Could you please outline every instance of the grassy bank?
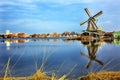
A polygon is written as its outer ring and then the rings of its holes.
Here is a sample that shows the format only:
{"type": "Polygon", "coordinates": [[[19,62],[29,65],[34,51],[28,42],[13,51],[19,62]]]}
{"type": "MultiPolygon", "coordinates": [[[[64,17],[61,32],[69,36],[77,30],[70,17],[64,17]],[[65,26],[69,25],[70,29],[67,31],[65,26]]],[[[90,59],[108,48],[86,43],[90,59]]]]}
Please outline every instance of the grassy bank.
{"type": "Polygon", "coordinates": [[[119,72],[105,71],[100,71],[102,72],[93,73],[89,73],[88,75],[80,77],[80,80],[120,80],[120,70],[119,72]]]}
{"type": "Polygon", "coordinates": [[[77,79],[64,79],[67,77],[64,75],[60,78],[56,78],[55,76],[49,77],[48,76],[44,74],[39,71],[37,71],[34,75],[27,77],[12,77],[0,78],[0,80],[120,80],[120,72],[105,71],[94,73],[92,73],[92,72],[85,76],[83,76],[77,79]]]}

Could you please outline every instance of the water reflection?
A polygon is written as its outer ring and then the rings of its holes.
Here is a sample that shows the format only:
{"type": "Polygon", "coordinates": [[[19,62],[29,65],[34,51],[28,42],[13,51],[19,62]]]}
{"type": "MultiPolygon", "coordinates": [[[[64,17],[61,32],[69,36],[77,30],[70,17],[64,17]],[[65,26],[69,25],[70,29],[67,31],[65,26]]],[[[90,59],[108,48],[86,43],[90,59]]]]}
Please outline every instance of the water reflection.
{"type": "MultiPolygon", "coordinates": [[[[28,39],[30,38],[22,39],[17,38],[15,39],[0,39],[0,42],[6,45],[6,49],[9,50],[10,50],[10,47],[15,47],[15,46],[11,46],[11,44],[23,43],[23,45],[27,42],[31,42],[29,43],[34,42],[42,42],[43,45],[45,42],[51,42],[56,43],[61,39],[63,42],[65,40],[64,36],[63,38],[34,38],[28,39]]],[[[17,47],[19,48],[21,46],[17,45],[19,46],[16,46],[17,47]]],[[[26,45],[25,44],[25,46],[26,46],[26,45]]],[[[33,45],[32,44],[32,46],[33,46],[33,45]]]]}
{"type": "Polygon", "coordinates": [[[90,68],[88,67],[90,66],[92,61],[94,61],[101,65],[105,65],[104,64],[101,60],[98,60],[96,56],[98,49],[101,45],[101,42],[99,41],[94,40],[94,41],[89,42],[85,41],[84,43],[84,41],[82,42],[84,46],[85,45],[86,46],[88,51],[88,55],[82,52],[80,54],[86,58],[90,59],[89,60],[89,61],[86,66],[86,68],[90,68]]]}
{"type": "MultiPolygon", "coordinates": [[[[14,43],[22,43],[29,42],[29,39],[9,39],[11,40],[7,39],[9,40],[5,39],[7,40],[2,40],[2,41],[4,44],[5,42],[7,47],[7,44],[14,43]]],[[[10,45],[9,44],[9,46],[10,46],[10,45]]]]}
{"type": "Polygon", "coordinates": [[[24,43],[29,42],[29,39],[5,39],[0,42],[7,44],[6,45],[6,49],[9,50],[10,50],[10,47],[12,43],[24,43]]]}
{"type": "MultiPolygon", "coordinates": [[[[44,59],[44,54],[49,55],[49,57],[47,61],[44,66],[44,72],[51,76],[54,71],[59,77],[70,72],[71,72],[68,78],[71,77],[78,77],[86,74],[88,70],[91,69],[90,66],[93,68],[94,67],[99,67],[94,71],[99,71],[101,68],[113,68],[113,66],[111,67],[111,65],[119,63],[119,58],[120,58],[119,54],[120,50],[120,40],[115,40],[117,39],[111,40],[106,40],[96,41],[98,40],[91,41],[87,41],[81,40],[81,42],[76,40],[72,40],[58,39],[46,39],[48,38],[38,39],[33,38],[31,39],[21,39],[1,40],[0,41],[2,43],[0,46],[0,63],[1,61],[0,67],[0,69],[1,71],[5,64],[6,65],[9,56],[12,57],[10,62],[11,74],[13,76],[28,76],[35,73],[36,69],[36,67],[40,67],[42,63],[42,59],[44,59]],[[111,63],[110,62],[110,67],[108,61],[112,60],[110,59],[117,59],[111,63]],[[93,63],[93,61],[98,62],[93,65],[90,64],[93,63]],[[85,58],[89,59],[89,60],[88,64],[86,61],[85,58]],[[71,69],[77,64],[74,69],[73,72],[71,69]],[[97,63],[105,66],[98,66],[97,63]],[[9,50],[6,50],[7,47],[9,47],[9,50]],[[105,54],[100,54],[103,53],[106,52],[105,54]],[[116,51],[115,55],[114,52],[114,51],[116,51]],[[2,67],[1,65],[2,63],[3,65],[2,67]],[[53,53],[54,51],[54,54],[50,54],[53,53]],[[86,65],[86,67],[85,69],[85,65],[86,65]],[[86,69],[87,68],[89,68],[90,69],[86,69]],[[81,54],[81,56],[79,55],[81,54]],[[115,46],[116,45],[118,46],[115,46]],[[87,51],[84,51],[85,50],[87,51]],[[81,50],[81,53],[80,52],[81,50]],[[98,55],[99,54],[101,55],[98,55]],[[11,68],[12,67],[14,68],[11,68]]],[[[116,70],[120,70],[119,68],[120,64],[118,64],[116,70]]],[[[3,71],[0,75],[4,75],[3,71]]],[[[112,69],[115,70],[115,69],[116,68],[112,69]]]]}
{"type": "Polygon", "coordinates": [[[32,38],[31,41],[36,42],[42,41],[47,42],[55,42],[55,43],[59,41],[59,39],[65,40],[64,36],[63,38],[39,38],[35,39],[37,38],[32,38]]]}
{"type": "Polygon", "coordinates": [[[120,45],[120,39],[114,39],[113,42],[113,44],[118,45],[120,45]]]}

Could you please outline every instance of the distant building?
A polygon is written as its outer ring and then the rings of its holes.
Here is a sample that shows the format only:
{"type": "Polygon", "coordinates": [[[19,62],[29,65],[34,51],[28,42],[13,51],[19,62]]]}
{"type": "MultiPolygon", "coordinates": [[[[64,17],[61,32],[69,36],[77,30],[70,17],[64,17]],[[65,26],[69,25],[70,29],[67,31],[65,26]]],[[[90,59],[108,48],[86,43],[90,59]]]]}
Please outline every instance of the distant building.
{"type": "Polygon", "coordinates": [[[104,32],[104,37],[113,37],[113,32],[106,32],[105,34],[104,32]]]}
{"type": "Polygon", "coordinates": [[[19,38],[24,38],[28,37],[28,34],[22,33],[18,33],[17,36],[19,38]]]}
{"type": "Polygon", "coordinates": [[[17,38],[17,35],[15,34],[9,34],[8,33],[7,38],[17,38]]]}
{"type": "Polygon", "coordinates": [[[70,32],[65,32],[61,34],[63,35],[62,36],[70,37],[68,36],[70,36],[70,32]]]}
{"type": "Polygon", "coordinates": [[[10,30],[6,30],[6,35],[10,34],[10,30]]]}
{"type": "Polygon", "coordinates": [[[54,37],[59,37],[60,35],[56,32],[55,32],[51,35],[54,37]]]}

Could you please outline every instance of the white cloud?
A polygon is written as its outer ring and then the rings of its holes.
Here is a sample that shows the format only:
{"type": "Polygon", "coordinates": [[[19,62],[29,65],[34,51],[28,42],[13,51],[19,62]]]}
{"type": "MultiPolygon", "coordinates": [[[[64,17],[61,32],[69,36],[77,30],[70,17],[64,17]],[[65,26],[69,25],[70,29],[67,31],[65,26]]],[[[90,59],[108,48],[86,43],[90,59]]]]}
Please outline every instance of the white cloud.
{"type": "Polygon", "coordinates": [[[13,5],[26,4],[39,3],[46,3],[44,4],[49,3],[51,3],[65,5],[73,4],[86,3],[99,2],[101,1],[95,0],[16,0],[12,1],[8,0],[2,0],[0,3],[0,5],[8,4],[9,5],[13,5]]]}
{"type": "Polygon", "coordinates": [[[5,9],[1,9],[0,7],[0,12],[5,12],[6,10],[5,9]]]}
{"type": "Polygon", "coordinates": [[[81,3],[90,3],[95,1],[97,0],[36,0],[36,1],[44,3],[53,3],[66,5],[73,4],[78,3],[76,4],[81,3]]]}
{"type": "Polygon", "coordinates": [[[19,1],[15,0],[17,1],[4,0],[5,1],[2,0],[0,3],[1,6],[5,5],[12,6],[16,6],[27,7],[34,8],[35,10],[36,6],[35,4],[34,3],[33,5],[31,0],[24,0],[20,1],[22,0],[19,1]],[[29,2],[27,1],[31,1],[31,3],[29,2]]]}
{"type": "Polygon", "coordinates": [[[57,3],[64,4],[68,4],[81,3],[86,3],[99,2],[104,1],[102,0],[41,0],[39,1],[46,2],[57,3]]]}
{"type": "MultiPolygon", "coordinates": [[[[119,18],[120,16],[119,7],[118,3],[119,5],[120,0],[119,0],[115,2],[112,0],[94,0],[1,0],[0,3],[0,5],[8,5],[9,8],[1,9],[0,8],[0,12],[3,12],[9,10],[9,11],[14,9],[15,13],[22,12],[21,14],[25,16],[29,15],[33,17],[37,18],[37,19],[22,19],[9,22],[2,22],[6,25],[15,26],[19,25],[22,26],[22,25],[28,28],[30,27],[37,26],[41,26],[39,27],[49,29],[56,28],[57,26],[58,30],[60,26],[61,29],[61,26],[66,28],[66,25],[69,30],[70,26],[77,25],[77,24],[69,22],[69,20],[68,19],[68,23],[63,21],[60,22],[61,17],[60,19],[58,16],[63,16],[63,19],[69,18],[69,16],[73,14],[74,11],[75,15],[72,15],[76,18],[75,20],[77,20],[78,17],[85,17],[80,15],[76,16],[76,13],[80,13],[86,16],[86,13],[83,13],[83,9],[82,11],[81,8],[86,7],[88,7],[93,15],[98,12],[98,11],[103,10],[103,14],[98,18],[102,20],[99,21],[104,21],[98,24],[102,25],[109,26],[109,24],[113,25],[113,23],[118,23],[115,21],[119,21],[120,20],[119,18]],[[48,8],[39,8],[45,6],[39,5],[39,3],[44,4],[46,4],[48,8]],[[49,20],[47,19],[52,20],[55,18],[56,20],[56,17],[58,21],[48,21],[49,20]],[[22,9],[17,9],[16,6],[18,6],[22,9]],[[41,21],[43,20],[40,18],[45,18],[43,19],[47,21],[41,21]],[[34,14],[29,14],[29,12],[33,13],[34,14]],[[71,5],[73,4],[79,4],[77,5],[71,5]],[[64,7],[57,7],[59,6],[63,6],[64,7]],[[117,20],[115,19],[117,16],[117,20]],[[39,18],[40,20],[36,20],[39,18]],[[65,4],[67,6],[64,6],[65,4]],[[56,9],[58,10],[53,10],[56,9]],[[52,9],[51,7],[52,5],[52,9]],[[61,12],[60,10],[61,8],[61,12]],[[55,27],[53,27],[54,25],[55,27]],[[22,11],[19,11],[20,10],[22,11]],[[54,17],[51,17],[52,16],[54,17]]],[[[71,18],[69,19],[72,19],[71,21],[74,19],[71,18]]],[[[15,14],[11,14],[9,15],[13,15],[15,14]]]]}
{"type": "Polygon", "coordinates": [[[27,3],[32,3],[36,1],[37,0],[17,0],[18,2],[27,3]]]}
{"type": "MultiPolygon", "coordinates": [[[[1,0],[0,3],[0,5],[8,4],[9,5],[19,5],[24,4],[22,5],[26,4],[30,4],[39,3],[50,4],[51,3],[63,5],[76,4],[80,4],[81,3],[85,4],[86,2],[86,4],[91,3],[93,3],[93,5],[97,3],[100,4],[98,3],[103,4],[107,5],[105,4],[107,3],[113,3],[113,0],[106,1],[104,0],[11,0],[13,1],[9,0],[1,0]]],[[[119,3],[120,1],[117,1],[118,3],[114,3],[114,4],[118,4],[119,3]]],[[[97,6],[96,5],[96,7],[97,7],[97,6]]]]}
{"type": "MultiPolygon", "coordinates": [[[[8,0],[10,1],[4,0],[6,1],[1,1],[0,4],[0,12],[21,12],[25,13],[23,12],[33,11],[34,9],[34,12],[37,8],[37,5],[36,4],[28,3],[26,2],[26,3],[22,1],[21,2],[17,1],[12,1],[8,0]],[[8,6],[6,7],[1,7],[3,6],[8,6]]],[[[25,1],[26,1],[26,0],[25,0],[25,1]]]]}
{"type": "Polygon", "coordinates": [[[45,21],[37,19],[18,19],[16,20],[7,21],[5,22],[6,21],[1,21],[1,24],[4,25],[12,26],[13,27],[20,26],[24,28],[29,28],[27,29],[31,28],[34,29],[32,28],[37,29],[49,29],[50,30],[55,29],[55,28],[59,30],[60,29],[65,28],[67,25],[68,28],[74,26],[76,26],[76,23],[67,22],[53,21],[45,21]]]}
{"type": "Polygon", "coordinates": [[[17,4],[11,1],[2,1],[1,0],[0,5],[15,5],[17,4]]]}

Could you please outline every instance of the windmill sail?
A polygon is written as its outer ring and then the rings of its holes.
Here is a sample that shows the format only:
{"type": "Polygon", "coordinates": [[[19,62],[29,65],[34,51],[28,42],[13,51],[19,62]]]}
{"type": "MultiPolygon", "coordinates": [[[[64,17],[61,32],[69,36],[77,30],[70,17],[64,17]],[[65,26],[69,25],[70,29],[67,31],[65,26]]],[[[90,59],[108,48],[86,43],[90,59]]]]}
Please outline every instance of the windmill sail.
{"type": "Polygon", "coordinates": [[[82,25],[88,21],[88,19],[83,21],[79,24],[82,25]]]}
{"type": "Polygon", "coordinates": [[[85,10],[88,16],[91,17],[92,16],[90,12],[86,7],[85,10]]]}
{"type": "Polygon", "coordinates": [[[88,9],[86,8],[85,7],[85,11],[89,17],[88,19],[81,22],[80,25],[82,25],[86,23],[87,22],[88,22],[88,26],[86,30],[88,31],[97,30],[98,28],[95,22],[97,17],[101,15],[103,12],[101,11],[96,14],[93,16],[92,15],[88,9]]]}
{"type": "Polygon", "coordinates": [[[92,17],[96,18],[102,14],[104,12],[101,11],[99,12],[95,15],[92,17]]]}

